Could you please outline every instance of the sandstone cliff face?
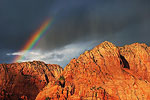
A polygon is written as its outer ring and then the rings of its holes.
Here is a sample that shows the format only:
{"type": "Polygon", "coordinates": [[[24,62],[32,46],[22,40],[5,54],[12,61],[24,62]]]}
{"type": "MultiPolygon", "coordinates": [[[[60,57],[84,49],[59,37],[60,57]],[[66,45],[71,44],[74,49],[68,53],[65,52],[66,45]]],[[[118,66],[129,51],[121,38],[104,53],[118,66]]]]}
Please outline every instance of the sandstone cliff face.
{"type": "Polygon", "coordinates": [[[149,76],[150,68],[150,61],[149,63],[150,57],[150,52],[149,47],[148,47],[144,44],[134,43],[136,44],[127,45],[123,47],[117,47],[113,44],[109,42],[106,41],[89,51],[84,51],[86,52],[82,54],[76,59],[72,59],[69,64],[65,67],[63,73],[60,75],[64,77],[64,87],[61,83],[59,79],[58,78],[58,83],[56,82],[57,83],[53,86],[49,84],[40,92],[36,98],[36,100],[55,99],[53,100],[57,99],[64,100],[62,99],[75,100],[129,100],[149,100],[150,98],[150,74],[149,76]]]}
{"type": "Polygon", "coordinates": [[[38,61],[34,61],[32,62],[17,63],[9,64],[0,64],[0,100],[3,100],[5,97],[5,100],[17,100],[20,98],[28,99],[29,100],[35,100],[35,98],[40,91],[49,83],[49,84],[53,84],[53,83],[57,77],[61,74],[63,70],[59,65],[51,64],[46,64],[43,62],[38,61]]]}
{"type": "Polygon", "coordinates": [[[130,45],[126,45],[123,47],[119,47],[120,53],[127,61],[130,67],[130,70],[140,78],[140,79],[149,81],[150,83],[150,47],[149,47],[145,44],[143,44],[135,43],[130,45]]]}

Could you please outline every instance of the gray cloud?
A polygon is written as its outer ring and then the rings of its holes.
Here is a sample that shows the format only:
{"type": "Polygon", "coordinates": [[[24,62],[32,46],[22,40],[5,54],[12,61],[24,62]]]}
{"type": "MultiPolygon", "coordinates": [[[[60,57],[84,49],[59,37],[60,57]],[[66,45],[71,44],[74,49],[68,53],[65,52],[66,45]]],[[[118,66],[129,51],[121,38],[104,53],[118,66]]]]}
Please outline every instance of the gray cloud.
{"type": "Polygon", "coordinates": [[[24,56],[24,59],[20,59],[19,62],[29,61],[38,60],[46,62],[46,63],[57,64],[62,65],[60,66],[65,67],[66,64],[69,63],[70,60],[76,57],[77,57],[86,50],[87,50],[93,47],[93,43],[94,44],[97,42],[95,41],[90,41],[88,42],[79,43],[75,43],[67,45],[66,45],[58,49],[48,51],[34,50],[19,52],[7,53],[7,56],[18,56],[16,55],[24,56]]]}

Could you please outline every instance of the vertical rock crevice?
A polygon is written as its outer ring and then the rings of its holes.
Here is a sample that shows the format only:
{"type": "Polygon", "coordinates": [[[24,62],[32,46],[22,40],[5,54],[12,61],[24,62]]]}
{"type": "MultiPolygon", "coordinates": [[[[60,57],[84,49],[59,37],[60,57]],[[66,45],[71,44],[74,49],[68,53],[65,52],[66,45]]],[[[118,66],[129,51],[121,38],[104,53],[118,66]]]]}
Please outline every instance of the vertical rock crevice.
{"type": "Polygon", "coordinates": [[[128,61],[125,59],[125,57],[121,55],[120,56],[121,59],[120,64],[123,64],[125,66],[123,68],[131,69],[130,68],[128,61]]]}

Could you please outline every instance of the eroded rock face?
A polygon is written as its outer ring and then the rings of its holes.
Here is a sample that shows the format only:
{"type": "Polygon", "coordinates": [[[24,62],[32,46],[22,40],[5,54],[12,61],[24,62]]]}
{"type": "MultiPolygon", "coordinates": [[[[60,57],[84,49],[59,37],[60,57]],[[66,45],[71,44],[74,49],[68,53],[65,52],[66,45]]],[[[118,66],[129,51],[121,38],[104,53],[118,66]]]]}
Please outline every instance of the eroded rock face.
{"type": "MultiPolygon", "coordinates": [[[[113,44],[109,42],[106,41],[89,51],[84,51],[86,52],[82,54],[76,59],[72,59],[69,64],[65,67],[63,73],[60,75],[65,77],[65,86],[63,87],[59,84],[52,85],[48,84],[38,95],[35,100],[55,99],[57,99],[64,100],[62,99],[75,100],[129,100],[149,100],[150,98],[150,82],[149,84],[150,78],[149,80],[150,75],[149,74],[150,65],[149,59],[150,61],[150,54],[149,47],[148,47],[144,44],[134,43],[136,44],[129,45],[122,47],[117,47],[113,44]]],[[[59,77],[58,80],[59,82],[59,77]]]]}
{"type": "Polygon", "coordinates": [[[135,74],[140,78],[143,80],[146,80],[150,82],[150,48],[145,44],[143,44],[135,43],[130,45],[126,45],[123,47],[119,47],[120,54],[125,58],[129,65],[131,71],[135,74]]]}
{"type": "Polygon", "coordinates": [[[5,98],[6,100],[8,99],[13,100],[17,100],[22,98],[30,100],[35,100],[35,98],[40,91],[49,83],[50,84],[54,84],[56,78],[61,74],[63,70],[59,65],[51,64],[46,64],[43,62],[38,61],[35,61],[31,62],[18,63],[8,64],[0,64],[0,100],[5,98]]]}

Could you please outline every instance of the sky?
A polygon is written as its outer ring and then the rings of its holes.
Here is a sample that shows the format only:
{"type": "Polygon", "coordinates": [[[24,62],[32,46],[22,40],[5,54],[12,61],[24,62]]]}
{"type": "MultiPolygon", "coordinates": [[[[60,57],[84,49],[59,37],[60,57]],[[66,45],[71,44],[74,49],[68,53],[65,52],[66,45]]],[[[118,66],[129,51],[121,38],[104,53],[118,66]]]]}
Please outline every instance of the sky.
{"type": "Polygon", "coordinates": [[[118,46],[122,46],[126,44],[130,44],[135,42],[146,43],[148,46],[150,43],[149,36],[150,38],[150,0],[0,0],[0,63],[11,63],[16,56],[21,55],[25,55],[24,59],[21,59],[20,62],[38,60],[43,61],[46,63],[54,64],[58,64],[64,67],[67,65],[72,58],[76,58],[86,50],[90,50],[90,49],[104,41],[109,41],[113,43],[118,46]],[[20,51],[24,46],[33,34],[41,25],[47,18],[53,19],[53,22],[46,34],[41,38],[36,47],[29,51],[25,53],[20,51]]]}

